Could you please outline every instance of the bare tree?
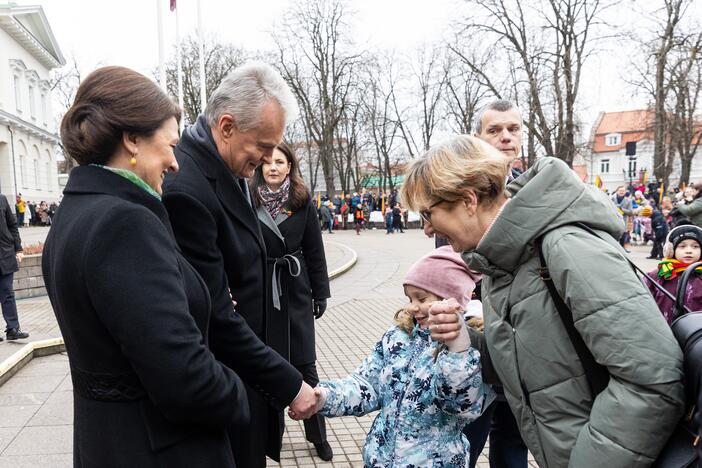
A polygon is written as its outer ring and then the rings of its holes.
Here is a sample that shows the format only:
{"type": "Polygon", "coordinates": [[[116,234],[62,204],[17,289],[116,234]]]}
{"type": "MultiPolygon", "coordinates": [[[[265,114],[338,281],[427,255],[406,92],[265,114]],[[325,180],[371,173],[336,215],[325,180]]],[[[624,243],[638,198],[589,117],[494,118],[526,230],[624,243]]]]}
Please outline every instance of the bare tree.
{"type": "MultiPolygon", "coordinates": [[[[193,124],[202,111],[200,103],[199,40],[196,36],[188,36],[181,41],[181,52],[183,76],[183,94],[184,102],[183,117],[187,124],[193,124]]],[[[244,63],[249,56],[244,50],[229,44],[220,43],[213,39],[207,39],[204,44],[204,49],[206,77],[205,87],[207,96],[211,95],[228,73],[238,66],[244,63]]],[[[175,55],[166,65],[167,88],[170,96],[178,97],[177,76],[177,61],[175,55]]],[[[158,81],[158,69],[153,74],[158,81]]]]}
{"type": "Polygon", "coordinates": [[[445,92],[443,97],[446,111],[446,120],[449,127],[454,131],[461,134],[471,134],[475,117],[479,109],[480,103],[491,95],[489,88],[480,82],[480,75],[469,67],[461,66],[461,56],[455,53],[453,48],[450,48],[444,64],[444,70],[446,75],[445,92]]]}
{"type": "Polygon", "coordinates": [[[393,155],[396,151],[399,125],[394,113],[393,97],[397,79],[393,66],[394,57],[380,57],[369,67],[368,76],[364,85],[366,89],[365,109],[367,118],[367,128],[374,150],[377,162],[379,181],[379,185],[384,193],[389,185],[391,192],[395,187],[393,169],[393,155]]]}
{"type": "Polygon", "coordinates": [[[668,67],[669,55],[678,42],[678,26],[686,9],[692,0],[664,0],[665,17],[656,46],[652,54],[655,65],[654,106],[655,113],[654,132],[654,155],[653,168],[656,179],[666,183],[670,172],[671,164],[666,164],[666,139],[668,135],[668,115],[666,107],[670,86],[666,71],[668,67]]]}
{"type": "Polygon", "coordinates": [[[690,173],[693,159],[702,140],[702,123],[697,118],[702,88],[702,32],[684,41],[679,48],[678,55],[670,73],[670,90],[674,98],[673,113],[668,117],[671,121],[670,128],[670,140],[681,161],[681,174],[680,183],[688,184],[690,180],[690,173]]]}
{"type": "MultiPolygon", "coordinates": [[[[510,74],[513,66],[518,73],[512,83],[525,89],[529,106],[529,117],[526,121],[527,129],[535,138],[546,155],[559,157],[571,165],[577,150],[578,127],[576,119],[580,81],[584,63],[592,52],[592,31],[598,25],[597,16],[607,7],[599,0],[540,0],[530,3],[531,11],[527,12],[525,3],[518,0],[467,0],[483,16],[481,20],[474,12],[465,23],[463,31],[469,34],[483,33],[494,50],[496,45],[503,48],[505,57],[510,63],[510,68],[500,71],[505,75],[510,74]]],[[[497,97],[501,94],[500,80],[481,71],[473,56],[463,53],[461,57],[471,70],[475,71],[497,97]]]]}
{"type": "Polygon", "coordinates": [[[353,79],[353,69],[359,59],[358,55],[351,52],[351,39],[345,19],[348,14],[342,0],[315,0],[309,1],[297,0],[273,34],[279,58],[279,66],[284,77],[291,87],[300,104],[303,122],[316,145],[322,168],[328,196],[335,192],[334,167],[334,156],[336,131],[344,114],[347,98],[353,79]]]}
{"type": "MultiPolygon", "coordinates": [[[[74,102],[77,90],[82,80],[80,69],[75,57],[71,57],[67,64],[59,69],[52,70],[49,81],[51,93],[60,106],[54,110],[56,127],[60,132],[60,123],[64,115],[74,102]]],[[[61,173],[69,173],[78,163],[66,153],[60,139],[58,144],[60,151],[64,158],[64,162],[59,167],[61,173]]]]}
{"type": "Polygon", "coordinates": [[[446,85],[447,71],[443,64],[443,48],[437,45],[424,46],[418,50],[412,67],[413,71],[412,75],[414,92],[420,106],[419,121],[422,139],[422,149],[425,151],[429,149],[432,137],[436,129],[440,116],[439,108],[446,85]]]}

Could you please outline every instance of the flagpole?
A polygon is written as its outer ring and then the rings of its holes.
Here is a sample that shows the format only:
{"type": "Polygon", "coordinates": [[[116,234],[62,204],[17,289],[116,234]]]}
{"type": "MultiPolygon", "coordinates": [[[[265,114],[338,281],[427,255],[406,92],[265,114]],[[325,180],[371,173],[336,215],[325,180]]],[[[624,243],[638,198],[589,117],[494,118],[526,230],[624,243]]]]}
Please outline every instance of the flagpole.
{"type": "MultiPolygon", "coordinates": [[[[176,15],[176,35],[177,57],[177,75],[178,97],[178,101],[180,109],[184,109],[183,84],[182,64],[180,34],[180,30],[179,11],[176,5],[175,11],[176,15]]],[[[180,119],[180,129],[182,133],[184,123],[184,119],[180,119]]]]}
{"type": "Polygon", "coordinates": [[[164,0],[156,0],[157,12],[158,38],[159,71],[159,77],[160,85],[161,89],[165,92],[167,91],[167,87],[165,65],[164,45],[163,28],[162,1],[164,0]]]}
{"type": "Polygon", "coordinates": [[[204,35],[202,23],[202,15],[201,0],[197,0],[198,29],[199,41],[199,57],[200,93],[200,111],[204,112],[207,100],[206,91],[205,66],[204,59],[204,35]]]}

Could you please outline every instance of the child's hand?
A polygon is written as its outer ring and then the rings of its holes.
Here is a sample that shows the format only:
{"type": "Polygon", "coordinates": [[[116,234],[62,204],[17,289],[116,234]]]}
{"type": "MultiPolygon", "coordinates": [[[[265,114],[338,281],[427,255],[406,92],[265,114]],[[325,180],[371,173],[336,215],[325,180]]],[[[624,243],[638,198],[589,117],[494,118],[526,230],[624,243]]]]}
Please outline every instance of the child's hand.
{"type": "Polygon", "coordinates": [[[461,352],[467,350],[470,345],[470,341],[462,314],[462,309],[455,299],[448,299],[450,300],[434,303],[429,310],[429,317],[428,321],[432,339],[442,342],[447,345],[450,352],[461,352]]]}
{"type": "Polygon", "coordinates": [[[316,412],[319,412],[323,408],[326,401],[326,391],[324,388],[320,387],[315,387],[314,392],[317,397],[316,412]]]}

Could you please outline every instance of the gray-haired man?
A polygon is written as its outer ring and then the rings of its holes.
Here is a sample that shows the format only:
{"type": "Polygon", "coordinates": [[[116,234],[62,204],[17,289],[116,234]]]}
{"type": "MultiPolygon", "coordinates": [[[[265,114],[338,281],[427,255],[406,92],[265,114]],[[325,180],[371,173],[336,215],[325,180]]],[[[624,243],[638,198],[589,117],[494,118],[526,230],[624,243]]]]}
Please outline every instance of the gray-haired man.
{"type": "Polygon", "coordinates": [[[165,181],[163,201],[168,211],[176,239],[185,256],[203,278],[212,300],[212,315],[209,321],[209,344],[217,359],[238,373],[247,386],[252,422],[246,427],[232,427],[229,432],[236,465],[243,468],[264,467],[266,454],[279,461],[283,427],[281,411],[289,404],[291,415],[303,419],[314,413],[317,399],[311,387],[302,381],[301,373],[266,344],[268,319],[267,302],[267,257],[256,214],[252,208],[246,180],[264,160],[270,160],[273,150],[281,142],[285,125],[297,114],[297,105],[291,92],[280,75],[267,64],[253,63],[238,68],[228,75],[209,99],[204,115],[200,115],[194,125],[185,130],[175,151],[180,170],[165,181]]]}
{"type": "MultiPolygon", "coordinates": [[[[526,468],[528,461],[528,450],[522,439],[514,416],[500,389],[496,388],[498,395],[497,400],[484,412],[483,416],[464,429],[471,446],[471,459],[476,458],[484,446],[489,432],[490,444],[489,460],[491,468],[526,468]]],[[[504,100],[496,100],[485,106],[478,115],[474,135],[499,150],[513,162],[512,172],[508,177],[509,183],[522,174],[513,166],[521,154],[523,130],[522,119],[519,109],[514,103],[504,100]]]]}
{"type": "MultiPolygon", "coordinates": [[[[483,108],[476,119],[475,136],[488,143],[500,151],[512,161],[513,166],[521,154],[523,131],[523,122],[519,108],[512,101],[502,100],[497,100],[490,103],[483,108]]],[[[521,173],[513,167],[512,172],[512,178],[518,177],[521,173]]]]}

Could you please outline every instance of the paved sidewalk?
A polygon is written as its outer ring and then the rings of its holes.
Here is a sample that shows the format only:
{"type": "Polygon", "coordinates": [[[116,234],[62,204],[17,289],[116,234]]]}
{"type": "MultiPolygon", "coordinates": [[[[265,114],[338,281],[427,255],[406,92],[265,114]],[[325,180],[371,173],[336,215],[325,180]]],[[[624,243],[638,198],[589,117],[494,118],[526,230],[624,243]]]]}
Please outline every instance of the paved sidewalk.
{"type": "MultiPolygon", "coordinates": [[[[317,322],[318,369],[321,378],[337,378],[347,376],[370,351],[377,340],[391,324],[394,313],[405,301],[401,285],[405,272],[414,261],[433,247],[433,241],[424,237],[420,231],[415,230],[402,234],[385,235],[383,231],[364,231],[359,237],[352,231],[340,232],[332,236],[325,234],[324,239],[353,248],[358,254],[358,262],[351,270],[331,282],[332,295],[326,315],[317,322]]],[[[72,393],[67,357],[61,354],[35,359],[0,388],[0,468],[6,467],[70,467],[72,463],[72,393]]],[[[328,438],[335,452],[334,460],[328,464],[316,458],[312,445],[306,442],[301,423],[288,420],[281,463],[270,462],[268,466],[297,467],[360,467],[362,446],[374,415],[359,418],[349,417],[328,420],[328,438]]],[[[19,301],[21,326],[29,331],[33,340],[58,336],[58,329],[47,298],[19,301]]],[[[349,260],[346,250],[332,243],[326,246],[330,271],[349,260]]],[[[643,260],[648,253],[647,248],[635,248],[632,257],[645,269],[652,269],[656,262],[643,260]]],[[[0,343],[0,360],[20,348],[17,343],[0,343]]],[[[482,454],[478,468],[487,468],[487,458],[482,454]]]]}

